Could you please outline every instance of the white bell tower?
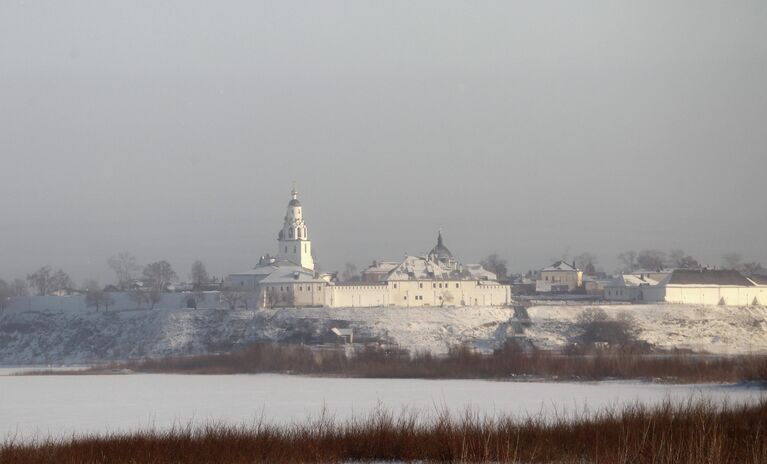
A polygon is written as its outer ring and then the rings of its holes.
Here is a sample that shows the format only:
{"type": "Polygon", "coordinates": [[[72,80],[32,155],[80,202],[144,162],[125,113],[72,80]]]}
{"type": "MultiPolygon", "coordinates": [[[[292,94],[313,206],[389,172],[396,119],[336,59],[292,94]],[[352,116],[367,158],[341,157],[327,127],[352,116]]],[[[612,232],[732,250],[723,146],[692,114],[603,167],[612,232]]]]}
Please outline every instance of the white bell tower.
{"type": "Polygon", "coordinates": [[[297,198],[298,193],[294,188],[291,192],[292,198],[288,205],[283,227],[278,236],[279,247],[277,257],[280,260],[286,260],[310,270],[314,270],[314,264],[312,256],[311,243],[308,237],[308,231],[302,215],[302,208],[301,204],[297,198]]]}

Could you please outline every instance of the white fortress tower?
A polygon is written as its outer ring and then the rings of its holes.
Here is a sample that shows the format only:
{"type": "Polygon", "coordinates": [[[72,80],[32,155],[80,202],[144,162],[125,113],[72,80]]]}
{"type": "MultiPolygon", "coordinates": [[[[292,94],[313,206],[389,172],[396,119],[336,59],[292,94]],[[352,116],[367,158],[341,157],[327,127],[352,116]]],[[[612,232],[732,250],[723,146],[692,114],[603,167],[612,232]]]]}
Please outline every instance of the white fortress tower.
{"type": "Polygon", "coordinates": [[[314,270],[314,262],[312,256],[311,243],[308,237],[308,231],[302,215],[302,208],[301,204],[297,198],[298,193],[294,188],[291,192],[292,198],[288,205],[283,227],[278,236],[279,249],[277,255],[277,260],[285,260],[301,266],[310,270],[314,270]]]}

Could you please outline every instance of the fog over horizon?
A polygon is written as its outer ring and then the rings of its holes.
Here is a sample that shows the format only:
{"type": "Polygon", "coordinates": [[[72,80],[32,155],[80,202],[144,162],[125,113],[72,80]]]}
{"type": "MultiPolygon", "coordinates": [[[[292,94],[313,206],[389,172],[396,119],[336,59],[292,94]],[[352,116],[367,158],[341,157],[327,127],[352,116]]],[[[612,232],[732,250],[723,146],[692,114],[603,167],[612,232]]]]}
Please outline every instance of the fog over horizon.
{"type": "Polygon", "coordinates": [[[557,258],[592,251],[605,271],[616,269],[618,253],[628,250],[681,248],[706,265],[720,265],[723,253],[733,252],[767,265],[765,187],[767,166],[767,3],[755,1],[605,2],[428,1],[418,2],[213,2],[171,0],[166,2],[8,1],[0,5],[0,276],[7,281],[48,265],[66,270],[78,283],[88,278],[112,282],[106,259],[124,250],[135,254],[141,264],[165,259],[184,280],[197,258],[217,277],[251,268],[262,254],[273,253],[292,185],[296,182],[317,261],[324,270],[341,270],[347,261],[362,268],[372,261],[426,253],[434,245],[438,228],[458,261],[472,263],[498,252],[513,273],[544,267],[557,258]]]}

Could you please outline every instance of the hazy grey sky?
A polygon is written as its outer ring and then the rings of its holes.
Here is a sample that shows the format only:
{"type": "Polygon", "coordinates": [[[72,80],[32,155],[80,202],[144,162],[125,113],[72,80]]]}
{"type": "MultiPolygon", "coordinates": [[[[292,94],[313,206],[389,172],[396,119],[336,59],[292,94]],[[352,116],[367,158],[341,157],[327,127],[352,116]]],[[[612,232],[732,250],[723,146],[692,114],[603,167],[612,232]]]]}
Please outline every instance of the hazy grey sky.
{"type": "Polygon", "coordinates": [[[130,250],[143,262],[167,258],[184,278],[192,261],[199,258],[217,275],[248,269],[262,253],[274,252],[292,181],[297,181],[317,259],[325,270],[428,251],[441,227],[447,244],[463,262],[475,262],[494,251],[509,259],[511,270],[537,269],[564,252],[593,251],[610,271],[617,253],[626,249],[682,247],[705,263],[718,264],[723,252],[734,251],[767,265],[765,187],[767,176],[767,1],[512,2],[396,1],[47,1],[1,0],[0,13],[0,279],[24,275],[45,264],[63,268],[79,280],[90,277],[109,282],[105,260],[117,251],[130,250]]]}

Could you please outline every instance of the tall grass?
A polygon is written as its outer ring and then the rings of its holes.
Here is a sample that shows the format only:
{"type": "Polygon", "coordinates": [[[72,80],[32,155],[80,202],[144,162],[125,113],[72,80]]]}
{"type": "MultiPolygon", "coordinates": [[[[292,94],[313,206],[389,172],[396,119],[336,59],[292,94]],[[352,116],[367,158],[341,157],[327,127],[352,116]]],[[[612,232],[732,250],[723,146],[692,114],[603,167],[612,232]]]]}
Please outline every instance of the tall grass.
{"type": "Polygon", "coordinates": [[[77,438],[33,444],[7,444],[0,446],[0,463],[255,463],[352,462],[356,461],[554,463],[570,464],[595,463],[617,464],[640,463],[674,464],[729,463],[755,464],[767,462],[767,441],[764,436],[767,419],[767,401],[752,405],[719,405],[709,401],[690,401],[680,405],[664,404],[651,408],[636,404],[577,418],[541,419],[486,418],[469,412],[458,418],[445,413],[432,420],[423,420],[414,414],[395,415],[383,410],[362,419],[339,422],[326,415],[304,424],[282,427],[262,424],[234,427],[219,425],[179,428],[167,431],[146,431],[123,435],[77,438]]]}
{"type": "Polygon", "coordinates": [[[403,350],[393,349],[367,348],[348,357],[343,350],[317,350],[305,346],[267,343],[258,343],[244,350],[226,354],[152,359],[109,366],[109,370],[117,368],[150,373],[183,373],[214,374],[271,372],[379,378],[470,378],[503,379],[528,377],[567,380],[648,379],[676,382],[734,382],[767,380],[767,356],[757,355],[726,357],[678,353],[650,354],[625,350],[604,349],[585,352],[558,352],[539,350],[523,351],[510,343],[491,354],[482,354],[465,347],[455,347],[445,356],[434,356],[428,353],[411,354],[403,350]]]}

